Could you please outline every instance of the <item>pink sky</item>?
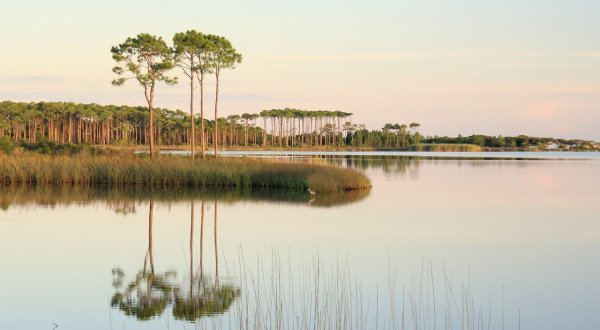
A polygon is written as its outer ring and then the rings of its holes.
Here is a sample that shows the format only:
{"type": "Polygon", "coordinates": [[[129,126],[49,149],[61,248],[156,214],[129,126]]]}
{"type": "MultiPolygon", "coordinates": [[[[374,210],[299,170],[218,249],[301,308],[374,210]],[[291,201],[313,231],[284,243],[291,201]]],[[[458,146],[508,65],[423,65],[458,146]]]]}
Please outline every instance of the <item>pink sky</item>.
{"type": "MultiPolygon", "coordinates": [[[[109,48],[140,32],[156,33],[169,41],[174,33],[191,28],[228,37],[245,57],[239,68],[223,73],[221,115],[288,107],[312,110],[338,110],[355,113],[353,121],[377,130],[387,123],[421,122],[421,132],[426,135],[519,134],[600,140],[600,21],[594,13],[600,12],[600,2],[580,1],[576,7],[554,0],[544,2],[543,6],[513,1],[490,1],[485,4],[464,0],[454,2],[434,1],[428,2],[379,0],[372,3],[349,1],[342,7],[335,1],[310,1],[300,4],[285,4],[271,1],[211,3],[203,7],[193,1],[189,3],[190,10],[182,12],[177,4],[157,2],[144,7],[139,0],[117,5],[122,11],[111,10],[112,2],[85,4],[64,0],[51,5],[40,0],[10,4],[0,15],[0,27],[13,33],[2,34],[4,65],[0,66],[0,99],[19,101],[71,101],[88,103],[145,105],[141,90],[132,83],[120,88],[111,86],[113,64],[109,48]],[[128,7],[144,10],[144,15],[128,15],[128,7]],[[25,16],[28,24],[20,24],[25,16]],[[220,16],[206,13],[227,13],[220,16]]],[[[156,106],[188,110],[187,84],[183,81],[175,87],[161,86],[157,92],[156,106]]]]}

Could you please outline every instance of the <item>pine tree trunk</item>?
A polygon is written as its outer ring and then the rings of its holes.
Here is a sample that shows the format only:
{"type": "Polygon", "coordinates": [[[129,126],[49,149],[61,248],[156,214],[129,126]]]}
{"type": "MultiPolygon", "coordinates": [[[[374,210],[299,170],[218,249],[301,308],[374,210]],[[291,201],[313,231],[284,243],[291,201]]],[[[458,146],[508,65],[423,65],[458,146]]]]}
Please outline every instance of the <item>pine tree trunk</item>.
{"type": "Polygon", "coordinates": [[[194,73],[193,66],[194,68],[193,57],[191,60],[191,67],[192,67],[190,79],[190,103],[191,125],[191,132],[190,136],[191,150],[191,157],[193,160],[195,153],[194,147],[195,141],[195,132],[194,111],[194,73]]]}
{"type": "Polygon", "coordinates": [[[200,76],[200,100],[201,122],[201,134],[202,154],[202,158],[205,159],[206,157],[205,153],[206,149],[206,140],[204,122],[204,94],[203,90],[204,84],[204,75],[201,71],[200,76]]]}
{"type": "Polygon", "coordinates": [[[216,86],[215,97],[214,118],[215,122],[214,123],[214,136],[213,140],[214,148],[214,154],[215,158],[218,157],[218,107],[219,85],[219,74],[217,70],[216,75],[216,86]]]}

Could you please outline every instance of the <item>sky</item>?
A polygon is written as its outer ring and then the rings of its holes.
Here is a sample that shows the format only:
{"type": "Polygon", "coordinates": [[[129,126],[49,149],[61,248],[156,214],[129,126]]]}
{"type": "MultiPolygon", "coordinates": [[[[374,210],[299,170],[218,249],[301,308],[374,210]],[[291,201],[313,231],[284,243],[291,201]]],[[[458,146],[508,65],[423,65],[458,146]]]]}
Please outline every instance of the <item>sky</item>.
{"type": "MultiPolygon", "coordinates": [[[[219,111],[222,116],[286,107],[310,110],[337,110],[354,113],[353,122],[365,124],[371,129],[379,129],[386,123],[420,123],[423,135],[529,135],[600,140],[600,1],[594,0],[452,0],[383,0],[361,1],[308,0],[291,2],[278,0],[228,1],[176,0],[166,1],[3,0],[0,16],[0,100],[25,101],[69,101],[86,103],[146,105],[141,88],[131,81],[122,87],[111,86],[113,62],[110,48],[139,33],[149,33],[161,36],[169,43],[175,33],[190,29],[226,36],[243,56],[243,62],[234,69],[223,72],[219,111]]],[[[172,72],[181,78],[178,86],[158,86],[155,104],[159,107],[189,110],[189,87],[179,71],[172,72]]],[[[214,80],[210,80],[207,95],[212,96],[214,80]]]]}

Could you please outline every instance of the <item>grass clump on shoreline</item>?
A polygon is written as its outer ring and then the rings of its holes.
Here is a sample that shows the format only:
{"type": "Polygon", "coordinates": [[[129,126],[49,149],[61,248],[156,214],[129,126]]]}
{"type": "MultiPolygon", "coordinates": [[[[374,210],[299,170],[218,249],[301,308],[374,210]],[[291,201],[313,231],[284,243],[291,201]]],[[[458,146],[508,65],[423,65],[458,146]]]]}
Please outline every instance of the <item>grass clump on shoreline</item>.
{"type": "Polygon", "coordinates": [[[270,188],[300,190],[312,189],[317,192],[335,192],[367,188],[371,186],[368,177],[357,171],[321,165],[288,163],[284,164],[266,160],[225,158],[202,160],[196,160],[175,156],[162,156],[152,160],[144,156],[83,155],[69,156],[53,156],[30,154],[9,156],[0,154],[0,184],[9,185],[14,184],[37,185],[83,185],[96,186],[165,188],[172,187],[226,187],[249,188],[270,188]]]}

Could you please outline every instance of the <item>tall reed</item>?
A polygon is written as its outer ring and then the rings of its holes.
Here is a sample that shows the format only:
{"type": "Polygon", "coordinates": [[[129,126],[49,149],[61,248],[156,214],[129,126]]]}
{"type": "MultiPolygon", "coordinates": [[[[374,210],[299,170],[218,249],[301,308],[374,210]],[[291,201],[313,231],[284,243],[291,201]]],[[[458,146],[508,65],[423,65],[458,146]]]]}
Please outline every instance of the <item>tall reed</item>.
{"type": "MultiPolygon", "coordinates": [[[[355,277],[348,261],[340,258],[328,264],[317,254],[293,263],[290,257],[282,257],[277,250],[273,251],[270,258],[263,260],[260,256],[252,261],[246,260],[240,247],[237,260],[228,272],[230,278],[235,280],[236,286],[240,288],[240,298],[225,317],[230,328],[247,329],[403,329],[462,329],[469,330],[504,329],[504,314],[500,315],[497,305],[493,306],[490,294],[485,301],[478,302],[470,284],[470,277],[465,281],[455,281],[443,266],[441,272],[435,272],[431,261],[422,261],[420,273],[408,283],[398,283],[397,271],[388,259],[387,283],[377,287],[374,295],[373,284],[355,277]]],[[[203,322],[195,328],[202,328],[203,322]]]]}

